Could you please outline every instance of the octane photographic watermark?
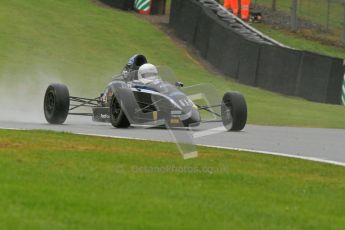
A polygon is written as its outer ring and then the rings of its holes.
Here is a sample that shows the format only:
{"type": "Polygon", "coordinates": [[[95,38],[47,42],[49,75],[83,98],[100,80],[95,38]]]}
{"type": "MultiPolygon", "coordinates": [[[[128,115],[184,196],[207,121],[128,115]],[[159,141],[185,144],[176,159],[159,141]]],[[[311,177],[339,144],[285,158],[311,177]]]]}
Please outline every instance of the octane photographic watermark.
{"type": "Polygon", "coordinates": [[[172,165],[155,166],[147,165],[135,165],[129,166],[120,164],[115,166],[115,169],[116,173],[127,173],[150,174],[169,174],[173,173],[178,174],[216,174],[227,173],[230,171],[229,170],[228,166],[223,165],[217,166],[194,166],[172,165]]]}

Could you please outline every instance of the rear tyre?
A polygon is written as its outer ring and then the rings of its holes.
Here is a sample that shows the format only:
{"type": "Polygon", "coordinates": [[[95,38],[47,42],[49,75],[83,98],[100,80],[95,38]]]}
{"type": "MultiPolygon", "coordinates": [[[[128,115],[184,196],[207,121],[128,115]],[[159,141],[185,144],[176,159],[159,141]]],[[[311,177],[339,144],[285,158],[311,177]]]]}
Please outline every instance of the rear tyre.
{"type": "Polygon", "coordinates": [[[228,92],[224,94],[221,106],[221,116],[224,127],[229,131],[239,131],[243,129],[245,127],[247,119],[247,107],[245,99],[243,95],[238,92],[228,92]]]}
{"type": "Polygon", "coordinates": [[[130,125],[130,123],[127,118],[117,98],[114,93],[111,99],[110,108],[110,121],[113,126],[117,128],[128,128],[130,125]]]}
{"type": "Polygon", "coordinates": [[[44,112],[46,120],[51,124],[60,124],[64,123],[68,115],[70,102],[69,97],[69,93],[68,89],[65,85],[61,84],[53,84],[49,85],[46,91],[44,99],[44,112]]]}

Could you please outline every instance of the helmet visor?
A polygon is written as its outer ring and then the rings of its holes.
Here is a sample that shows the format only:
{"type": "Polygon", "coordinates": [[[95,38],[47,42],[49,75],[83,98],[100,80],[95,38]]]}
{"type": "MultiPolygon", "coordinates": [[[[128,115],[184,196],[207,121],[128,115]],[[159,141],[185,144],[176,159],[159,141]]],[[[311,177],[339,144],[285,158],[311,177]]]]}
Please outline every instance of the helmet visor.
{"type": "Polygon", "coordinates": [[[142,74],[142,78],[147,78],[156,77],[157,75],[157,73],[153,72],[147,72],[149,73],[144,73],[142,74]]]}

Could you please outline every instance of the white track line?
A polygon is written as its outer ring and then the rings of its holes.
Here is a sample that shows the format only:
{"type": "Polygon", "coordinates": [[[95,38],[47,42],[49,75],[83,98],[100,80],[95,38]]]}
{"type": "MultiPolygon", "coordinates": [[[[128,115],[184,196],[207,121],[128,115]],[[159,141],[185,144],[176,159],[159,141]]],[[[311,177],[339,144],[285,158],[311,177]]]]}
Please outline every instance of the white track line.
{"type": "Polygon", "coordinates": [[[341,162],[334,161],[320,158],[310,157],[296,155],[290,154],[281,153],[266,151],[249,149],[239,148],[225,147],[221,146],[205,145],[197,145],[199,146],[216,148],[221,149],[231,150],[238,151],[247,152],[251,152],[255,153],[262,154],[277,156],[292,158],[301,159],[311,161],[336,165],[345,167],[345,163],[341,162]]]}
{"type": "Polygon", "coordinates": [[[225,132],[226,130],[223,126],[219,126],[221,127],[218,127],[202,131],[200,131],[194,132],[193,137],[195,138],[199,138],[207,136],[216,134],[225,132]]]}
{"type": "MultiPolygon", "coordinates": [[[[322,163],[330,164],[345,167],[345,163],[324,159],[319,158],[302,156],[289,154],[279,153],[275,152],[265,151],[250,149],[238,148],[228,147],[213,145],[209,145],[197,144],[197,146],[207,147],[221,149],[237,151],[246,152],[250,152],[259,154],[263,154],[277,156],[284,157],[293,158],[311,161],[322,163]]],[[[165,143],[170,141],[161,141],[149,139],[139,138],[133,138],[120,136],[116,136],[97,134],[90,134],[74,132],[69,132],[69,133],[86,136],[104,137],[108,138],[121,139],[128,139],[144,141],[152,141],[161,142],[165,143]]],[[[33,131],[35,131],[36,130],[32,130],[15,128],[0,127],[0,129],[11,130],[33,131]]],[[[53,130],[46,130],[49,131],[55,131],[53,130]]],[[[60,131],[56,131],[54,132],[58,132],[60,131]]]]}

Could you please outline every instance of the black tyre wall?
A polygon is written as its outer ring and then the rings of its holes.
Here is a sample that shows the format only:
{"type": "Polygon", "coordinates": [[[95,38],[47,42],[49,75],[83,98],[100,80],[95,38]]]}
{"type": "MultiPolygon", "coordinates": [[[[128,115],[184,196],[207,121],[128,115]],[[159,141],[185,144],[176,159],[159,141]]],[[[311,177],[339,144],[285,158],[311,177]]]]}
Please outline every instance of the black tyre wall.
{"type": "Polygon", "coordinates": [[[179,6],[180,8],[178,12],[175,12],[176,15],[174,15],[172,25],[174,25],[174,28],[178,36],[183,40],[189,43],[193,43],[195,35],[195,33],[201,12],[201,8],[200,4],[195,1],[187,1],[183,0],[183,1],[176,5],[176,7],[179,6]]]}
{"type": "Polygon", "coordinates": [[[317,54],[308,52],[304,52],[302,58],[300,73],[296,90],[296,95],[300,96],[313,101],[321,102],[326,103],[339,104],[341,99],[341,90],[343,78],[340,76],[343,76],[342,60],[335,58],[331,58],[327,56],[317,54]]]}
{"type": "Polygon", "coordinates": [[[196,30],[193,42],[194,45],[199,52],[202,57],[206,58],[208,49],[209,39],[210,35],[209,34],[211,30],[214,23],[213,19],[210,15],[212,14],[211,10],[207,9],[203,9],[200,14],[200,16],[196,30]]]}
{"type": "Polygon", "coordinates": [[[257,74],[257,80],[258,86],[271,91],[282,93],[288,95],[294,95],[297,82],[297,78],[299,73],[299,69],[302,55],[302,52],[290,49],[269,45],[262,45],[260,51],[258,67],[257,74]]]}
{"type": "Polygon", "coordinates": [[[171,19],[170,24],[181,39],[190,43],[199,51],[200,55],[216,67],[221,72],[228,76],[248,85],[257,86],[276,92],[293,96],[299,96],[312,101],[336,104],[341,104],[341,90],[344,73],[343,60],[338,58],[334,58],[308,52],[296,50],[280,46],[255,33],[241,25],[235,22],[232,16],[223,11],[212,1],[186,0],[172,0],[171,15],[171,19]]]}
{"type": "Polygon", "coordinates": [[[102,2],[112,7],[124,10],[130,10],[134,9],[134,0],[99,0],[102,2]]]}
{"type": "Polygon", "coordinates": [[[255,42],[246,40],[242,40],[241,45],[242,49],[239,56],[239,59],[238,78],[240,82],[249,85],[256,86],[257,84],[257,76],[258,62],[260,53],[260,49],[261,45],[255,42]]]}

